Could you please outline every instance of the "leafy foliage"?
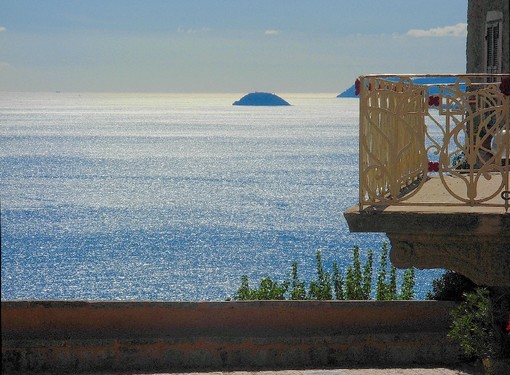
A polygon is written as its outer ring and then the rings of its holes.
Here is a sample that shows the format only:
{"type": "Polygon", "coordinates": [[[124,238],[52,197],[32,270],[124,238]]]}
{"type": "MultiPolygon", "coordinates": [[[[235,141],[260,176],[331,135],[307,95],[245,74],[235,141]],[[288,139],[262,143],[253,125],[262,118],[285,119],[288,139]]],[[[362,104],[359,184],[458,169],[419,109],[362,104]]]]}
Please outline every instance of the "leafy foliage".
{"type": "Polygon", "coordinates": [[[289,284],[286,280],[280,284],[267,277],[261,279],[259,287],[255,289],[250,289],[249,284],[248,278],[245,274],[242,278],[241,285],[234,297],[235,300],[285,300],[285,295],[288,289],[289,284]]]}
{"type": "Polygon", "coordinates": [[[343,300],[345,299],[344,286],[344,280],[342,275],[339,270],[338,265],[337,261],[333,262],[333,281],[332,279],[334,292],[337,300],[343,300]]]}
{"type": "Polygon", "coordinates": [[[479,359],[489,358],[510,359],[510,292],[508,288],[494,288],[490,290],[484,287],[478,287],[470,292],[464,294],[464,299],[451,313],[452,321],[448,336],[459,343],[466,355],[479,359]]]}
{"type": "Polygon", "coordinates": [[[432,285],[432,291],[427,294],[428,299],[438,300],[461,301],[464,299],[464,293],[470,292],[474,290],[476,286],[473,282],[466,277],[453,271],[447,270],[441,277],[433,280],[432,285]]]}
{"type": "Polygon", "coordinates": [[[389,282],[386,281],[387,277],[388,257],[388,252],[387,243],[383,243],[381,255],[379,272],[377,281],[376,290],[376,300],[391,300],[398,299],[397,293],[396,280],[396,268],[393,266],[390,267],[390,278],[389,282]]]}
{"type": "Polygon", "coordinates": [[[291,284],[290,299],[293,300],[302,300],[306,299],[306,290],[305,283],[299,279],[298,275],[298,271],[297,262],[293,262],[292,265],[292,277],[291,284]]]}
{"type": "Polygon", "coordinates": [[[366,300],[370,299],[373,268],[373,253],[371,250],[368,252],[367,259],[362,271],[361,261],[359,255],[359,247],[356,245],[353,250],[353,264],[348,267],[345,288],[345,295],[347,300],[366,300]]]}
{"type": "MultiPolygon", "coordinates": [[[[325,270],[321,252],[317,250],[316,257],[316,278],[310,282],[307,290],[305,282],[299,278],[297,262],[293,262],[290,275],[282,282],[275,281],[268,277],[262,278],[258,287],[250,289],[248,277],[244,275],[241,279],[241,285],[234,296],[234,300],[280,300],[284,299],[297,300],[345,300],[370,300],[372,295],[373,267],[373,251],[368,251],[365,264],[363,266],[360,259],[360,251],[358,246],[353,247],[353,262],[347,269],[345,278],[339,269],[337,261],[332,263],[332,273],[325,270]]],[[[392,266],[389,272],[389,281],[387,281],[388,253],[387,244],[383,243],[375,295],[377,300],[414,299],[415,274],[414,269],[409,269],[404,272],[400,295],[397,291],[397,275],[396,268],[392,266]]]]}
{"type": "Polygon", "coordinates": [[[489,291],[484,288],[477,288],[473,292],[465,294],[465,301],[457,306],[451,313],[452,319],[452,325],[448,336],[454,340],[458,341],[465,353],[469,356],[474,356],[478,358],[492,357],[495,353],[494,340],[494,336],[492,330],[492,311],[489,296],[489,291]]]}
{"type": "Polygon", "coordinates": [[[320,251],[317,251],[316,255],[317,267],[317,279],[312,281],[311,282],[309,288],[309,299],[316,300],[332,300],[332,290],[331,277],[329,273],[324,270],[324,268],[320,251]]]}
{"type": "Polygon", "coordinates": [[[367,256],[367,260],[364,267],[363,272],[363,278],[362,299],[370,299],[371,289],[372,285],[373,267],[373,252],[369,249],[367,256]]]}
{"type": "Polygon", "coordinates": [[[411,268],[404,271],[403,281],[401,291],[400,299],[405,300],[413,300],[415,296],[414,290],[415,284],[415,272],[414,268],[411,268]]]}

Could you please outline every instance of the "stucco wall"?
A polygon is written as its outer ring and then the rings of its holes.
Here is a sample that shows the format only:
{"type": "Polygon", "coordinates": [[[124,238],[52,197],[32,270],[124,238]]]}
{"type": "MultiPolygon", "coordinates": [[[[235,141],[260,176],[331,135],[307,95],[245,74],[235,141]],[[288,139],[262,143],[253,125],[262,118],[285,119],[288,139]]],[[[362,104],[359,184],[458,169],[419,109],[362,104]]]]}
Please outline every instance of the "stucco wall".
{"type": "Polygon", "coordinates": [[[468,5],[468,12],[467,16],[468,22],[467,51],[467,60],[466,73],[484,73],[485,45],[485,23],[487,12],[492,11],[501,11],[503,14],[502,51],[502,73],[510,73],[510,0],[469,0],[468,5]]]}
{"type": "Polygon", "coordinates": [[[318,301],[157,303],[143,302],[7,302],[1,304],[2,354],[2,372],[47,371],[51,372],[122,371],[230,370],[235,369],[323,367],[349,365],[367,365],[452,364],[459,360],[459,348],[446,338],[452,303],[431,301],[353,302],[318,301]]]}

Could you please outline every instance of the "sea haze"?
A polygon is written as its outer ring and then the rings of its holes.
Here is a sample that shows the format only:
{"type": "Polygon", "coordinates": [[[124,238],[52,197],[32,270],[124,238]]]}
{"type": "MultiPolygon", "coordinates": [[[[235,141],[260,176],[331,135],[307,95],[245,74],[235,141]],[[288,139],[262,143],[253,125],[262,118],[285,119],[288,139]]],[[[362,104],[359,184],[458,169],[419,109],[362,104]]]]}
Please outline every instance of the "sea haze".
{"type": "MultiPolygon", "coordinates": [[[[243,274],[248,275],[253,286],[263,275],[282,280],[290,272],[292,262],[297,260],[300,275],[307,283],[315,275],[315,253],[320,249],[327,269],[335,259],[344,270],[352,262],[352,247],[358,243],[364,259],[369,248],[375,250],[377,259],[385,235],[379,234],[349,234],[342,212],[357,202],[358,186],[358,99],[337,99],[335,94],[280,94],[292,107],[245,107],[231,106],[244,94],[138,94],[0,93],[0,188],[1,210],[1,300],[40,299],[134,300],[223,300],[234,295],[243,274]]],[[[417,271],[417,294],[420,299],[430,290],[432,278],[440,276],[441,270],[417,271]]]]}

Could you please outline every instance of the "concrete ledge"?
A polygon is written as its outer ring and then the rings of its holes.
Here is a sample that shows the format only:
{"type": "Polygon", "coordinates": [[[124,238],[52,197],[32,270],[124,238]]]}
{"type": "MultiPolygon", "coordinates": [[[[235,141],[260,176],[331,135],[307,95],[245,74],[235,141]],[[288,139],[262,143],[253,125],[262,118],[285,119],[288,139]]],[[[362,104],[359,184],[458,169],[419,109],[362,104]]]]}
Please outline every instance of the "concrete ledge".
{"type": "Polygon", "coordinates": [[[449,235],[453,234],[474,236],[479,235],[495,236],[500,235],[507,235],[506,240],[510,241],[508,233],[510,232],[510,214],[505,214],[503,208],[498,207],[440,206],[370,206],[361,211],[357,205],[345,211],[344,216],[348,224],[350,232],[375,232],[411,234],[419,234],[428,233],[449,235]]]}
{"type": "Polygon", "coordinates": [[[2,372],[59,372],[184,371],[277,368],[281,369],[354,365],[358,366],[381,365],[386,366],[452,364],[459,361],[460,349],[446,338],[449,325],[449,313],[455,304],[448,302],[426,301],[391,301],[387,302],[359,301],[340,302],[336,301],[178,302],[124,302],[4,301],[1,306],[2,352],[2,372]]]}

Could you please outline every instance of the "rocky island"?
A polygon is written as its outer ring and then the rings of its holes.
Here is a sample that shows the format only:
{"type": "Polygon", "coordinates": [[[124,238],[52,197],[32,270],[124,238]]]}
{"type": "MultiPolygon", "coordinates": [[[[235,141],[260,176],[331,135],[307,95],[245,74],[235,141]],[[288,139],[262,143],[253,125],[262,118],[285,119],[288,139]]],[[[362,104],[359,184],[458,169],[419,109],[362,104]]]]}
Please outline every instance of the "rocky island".
{"type": "Polygon", "coordinates": [[[280,97],[276,95],[271,93],[261,92],[254,92],[248,94],[244,96],[239,100],[234,102],[233,105],[256,106],[289,106],[290,104],[286,101],[280,97]]]}

